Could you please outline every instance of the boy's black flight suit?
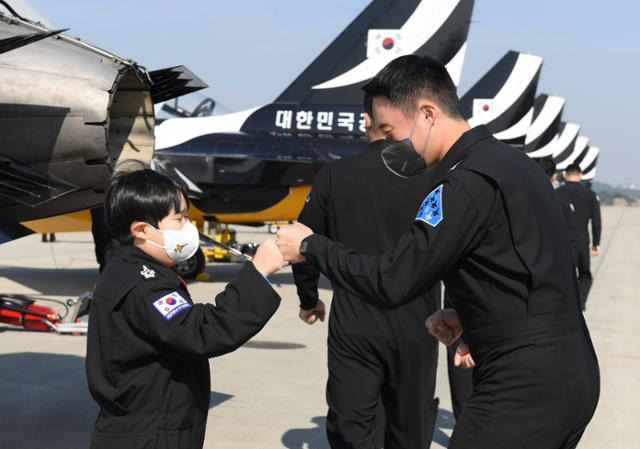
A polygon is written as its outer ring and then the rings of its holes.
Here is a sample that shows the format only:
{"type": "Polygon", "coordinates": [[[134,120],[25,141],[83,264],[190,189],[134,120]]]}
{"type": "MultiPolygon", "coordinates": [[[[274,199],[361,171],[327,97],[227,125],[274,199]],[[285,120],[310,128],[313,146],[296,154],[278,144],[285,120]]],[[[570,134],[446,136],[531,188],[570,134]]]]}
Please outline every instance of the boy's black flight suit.
{"type": "Polygon", "coordinates": [[[576,261],[579,273],[580,299],[584,311],[588,295],[592,283],[592,275],[590,269],[590,250],[589,245],[590,241],[588,229],[589,221],[591,221],[592,231],[592,242],[593,246],[599,246],[601,234],[601,220],[600,207],[597,195],[592,190],[578,182],[567,182],[557,190],[557,194],[573,205],[575,209],[575,241],[576,261]]]}
{"type": "MultiPolygon", "coordinates": [[[[439,308],[439,289],[434,289],[406,306],[396,310],[381,310],[367,303],[339,285],[335,285],[329,321],[327,402],[329,406],[327,422],[327,435],[332,448],[374,448],[376,443],[376,409],[381,399],[386,413],[385,449],[408,448],[416,449],[429,448],[438,407],[434,400],[437,357],[437,342],[424,327],[424,320],[439,308]]],[[[380,152],[385,143],[382,139],[371,144],[368,150],[356,156],[339,160],[322,168],[315,179],[308,201],[298,219],[317,232],[366,254],[375,255],[393,248],[401,236],[410,229],[412,220],[425,192],[429,178],[427,174],[410,179],[399,178],[385,169],[380,152]]],[[[305,263],[292,266],[302,309],[312,309],[318,301],[318,271],[305,263]]]]}
{"type": "Polygon", "coordinates": [[[362,255],[320,235],[311,235],[302,242],[301,249],[307,261],[324,273],[336,284],[384,307],[400,306],[428,291],[439,279],[443,280],[464,328],[463,336],[476,362],[474,390],[456,425],[449,448],[523,449],[574,448],[595,411],[599,393],[599,374],[596,356],[578,304],[578,292],[567,227],[551,184],[539,167],[525,155],[496,140],[485,126],[480,126],[465,132],[435,169],[431,192],[422,204],[411,232],[402,237],[393,251],[374,257],[362,255]]]}
{"type": "Polygon", "coordinates": [[[203,444],[211,390],[208,358],[221,355],[235,350],[261,329],[276,310],[281,298],[251,263],[247,263],[237,276],[216,299],[216,304],[193,304],[185,285],[174,270],[165,266],[132,245],[123,245],[111,260],[100,278],[93,297],[88,331],[86,368],[90,392],[101,408],[92,435],[91,448],[126,449],[148,448],[167,449],[200,449],[203,444]]]}

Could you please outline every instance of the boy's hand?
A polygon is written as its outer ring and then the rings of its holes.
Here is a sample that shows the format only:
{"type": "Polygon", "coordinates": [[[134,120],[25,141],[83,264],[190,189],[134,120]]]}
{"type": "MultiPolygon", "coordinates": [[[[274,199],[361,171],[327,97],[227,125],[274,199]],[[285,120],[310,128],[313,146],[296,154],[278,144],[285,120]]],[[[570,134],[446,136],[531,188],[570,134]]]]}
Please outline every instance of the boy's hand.
{"type": "Polygon", "coordinates": [[[285,265],[285,261],[282,254],[278,248],[274,240],[268,239],[259,246],[253,258],[253,263],[256,269],[265,277],[275,273],[285,265]]]}

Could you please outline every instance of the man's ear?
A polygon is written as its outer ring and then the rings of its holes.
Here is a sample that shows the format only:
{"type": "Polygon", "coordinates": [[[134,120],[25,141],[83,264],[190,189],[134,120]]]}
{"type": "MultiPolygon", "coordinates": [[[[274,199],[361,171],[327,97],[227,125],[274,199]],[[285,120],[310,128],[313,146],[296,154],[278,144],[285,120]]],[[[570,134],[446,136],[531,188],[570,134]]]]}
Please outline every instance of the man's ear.
{"type": "Polygon", "coordinates": [[[370,113],[365,112],[364,114],[365,120],[365,127],[366,129],[370,129],[372,125],[372,117],[368,114],[370,113]]]}
{"type": "Polygon", "coordinates": [[[420,114],[429,122],[433,125],[440,111],[436,104],[429,100],[421,100],[419,106],[420,114]]]}
{"type": "Polygon", "coordinates": [[[131,234],[134,238],[138,238],[143,240],[147,240],[149,238],[148,237],[145,231],[148,225],[144,222],[140,221],[135,221],[131,224],[130,228],[131,234]]]}

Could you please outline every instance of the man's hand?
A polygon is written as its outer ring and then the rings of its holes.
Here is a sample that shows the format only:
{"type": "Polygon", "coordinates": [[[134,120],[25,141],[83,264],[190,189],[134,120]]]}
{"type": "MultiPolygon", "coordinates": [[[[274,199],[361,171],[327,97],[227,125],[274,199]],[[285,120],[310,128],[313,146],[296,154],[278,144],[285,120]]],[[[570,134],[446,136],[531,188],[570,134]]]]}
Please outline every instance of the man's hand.
{"type": "Polygon", "coordinates": [[[599,256],[600,254],[600,246],[592,246],[591,252],[591,256],[599,256]]]}
{"type": "Polygon", "coordinates": [[[300,319],[307,324],[311,325],[315,323],[319,319],[322,323],[325,318],[325,306],[322,300],[318,300],[316,306],[312,309],[306,310],[304,309],[300,309],[299,314],[300,319]]]}
{"type": "Polygon", "coordinates": [[[444,344],[448,346],[457,340],[463,332],[463,329],[459,320],[457,313],[454,309],[440,309],[425,320],[425,325],[431,334],[444,344]]]}
{"type": "Polygon", "coordinates": [[[274,240],[268,239],[259,246],[253,258],[253,263],[256,269],[265,277],[275,273],[285,265],[285,261],[274,240]]]}
{"type": "Polygon", "coordinates": [[[300,223],[294,224],[280,228],[277,233],[277,244],[284,257],[285,260],[291,263],[297,263],[302,262],[306,259],[300,253],[301,242],[308,236],[313,234],[312,230],[306,226],[300,223]]]}
{"type": "Polygon", "coordinates": [[[476,366],[474,361],[470,353],[468,346],[464,343],[461,342],[456,349],[454,357],[454,365],[461,368],[466,369],[472,368],[476,366]]]}

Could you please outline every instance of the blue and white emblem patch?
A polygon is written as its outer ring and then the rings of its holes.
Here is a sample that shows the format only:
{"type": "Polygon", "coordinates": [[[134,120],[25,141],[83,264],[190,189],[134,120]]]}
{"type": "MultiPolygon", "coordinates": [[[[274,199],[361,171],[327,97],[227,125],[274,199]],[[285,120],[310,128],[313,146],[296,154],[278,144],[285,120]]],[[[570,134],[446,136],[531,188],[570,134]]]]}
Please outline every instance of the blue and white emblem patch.
{"type": "Polygon", "coordinates": [[[179,312],[192,306],[192,305],[177,292],[173,292],[164,296],[153,302],[153,305],[166,320],[170,320],[179,312]]]}
{"type": "Polygon", "coordinates": [[[311,192],[309,192],[305,200],[305,203],[309,203],[311,199],[311,192]]]}
{"type": "Polygon", "coordinates": [[[416,217],[416,220],[420,220],[435,228],[443,219],[442,195],[443,185],[441,184],[436,188],[426,197],[421,206],[416,217]]]}

